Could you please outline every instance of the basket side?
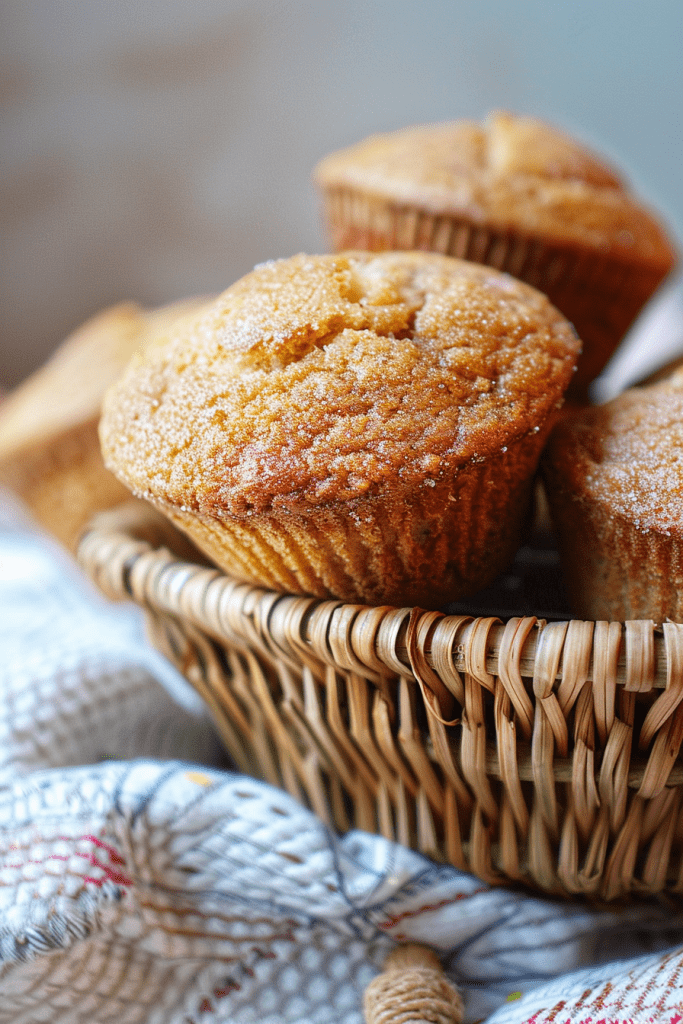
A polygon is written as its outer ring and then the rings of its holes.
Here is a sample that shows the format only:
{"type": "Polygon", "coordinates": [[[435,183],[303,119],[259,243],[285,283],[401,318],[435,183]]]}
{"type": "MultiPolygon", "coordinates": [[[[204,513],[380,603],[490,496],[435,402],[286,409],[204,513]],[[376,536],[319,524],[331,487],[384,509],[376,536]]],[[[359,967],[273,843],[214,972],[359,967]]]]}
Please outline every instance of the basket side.
{"type": "Polygon", "coordinates": [[[553,894],[582,893],[608,900],[634,892],[683,892],[683,764],[679,755],[683,732],[683,626],[677,624],[552,622],[525,616],[502,622],[492,617],[450,616],[414,609],[375,608],[282,595],[234,582],[216,570],[190,563],[135,537],[129,523],[119,532],[108,523],[85,534],[79,549],[80,562],[107,595],[132,598],[146,610],[152,642],[173,661],[203,697],[238,768],[286,789],[339,831],[358,826],[470,871],[491,883],[516,881],[553,894]]]}

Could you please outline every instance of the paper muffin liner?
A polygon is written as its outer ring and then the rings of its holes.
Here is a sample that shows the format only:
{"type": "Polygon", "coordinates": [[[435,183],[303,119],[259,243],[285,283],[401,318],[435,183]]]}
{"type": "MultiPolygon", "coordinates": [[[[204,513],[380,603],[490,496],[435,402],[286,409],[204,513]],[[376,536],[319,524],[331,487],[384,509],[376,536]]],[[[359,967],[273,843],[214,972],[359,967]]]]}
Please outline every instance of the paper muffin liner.
{"type": "Polygon", "coordinates": [[[623,621],[646,619],[661,623],[669,619],[683,622],[683,543],[680,539],[654,530],[644,531],[603,503],[584,495],[573,494],[564,487],[558,469],[544,464],[545,487],[562,560],[563,572],[572,610],[578,615],[589,620],[623,621]]]}
{"type": "Polygon", "coordinates": [[[606,254],[508,231],[503,232],[448,214],[437,214],[388,201],[344,187],[327,188],[323,195],[323,215],[333,250],[360,249],[374,251],[415,249],[435,252],[491,266],[526,282],[544,293],[574,326],[583,343],[583,351],[568,393],[576,398],[583,397],[589,384],[599,375],[628,329],[663,279],[660,271],[640,264],[629,265],[606,254]]]}
{"type": "Polygon", "coordinates": [[[490,582],[513,558],[529,520],[533,475],[550,423],[511,443],[497,456],[466,464],[449,479],[428,480],[412,491],[315,508],[305,515],[278,510],[248,518],[207,518],[167,506],[163,511],[212,560],[234,578],[276,590],[370,604],[415,605],[433,609],[473,593],[490,582]]]}

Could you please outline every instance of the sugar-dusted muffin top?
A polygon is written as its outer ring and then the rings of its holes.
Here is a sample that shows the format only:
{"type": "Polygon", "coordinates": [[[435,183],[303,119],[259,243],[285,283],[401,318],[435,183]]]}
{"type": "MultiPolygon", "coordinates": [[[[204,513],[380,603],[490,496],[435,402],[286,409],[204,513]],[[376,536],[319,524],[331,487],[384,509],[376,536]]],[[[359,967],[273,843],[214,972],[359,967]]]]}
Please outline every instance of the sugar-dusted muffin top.
{"type": "Polygon", "coordinates": [[[674,264],[677,256],[658,221],[628,190],[613,168],[568,136],[537,119],[496,112],[483,125],[468,121],[421,126],[372,137],[324,158],[315,169],[314,178],[321,188],[350,187],[399,203],[422,208],[434,214],[457,215],[498,230],[508,229],[563,243],[571,242],[635,262],[660,267],[665,274],[674,264]]]}
{"type": "Polygon", "coordinates": [[[349,252],[336,255],[300,256],[261,265],[222,294],[205,315],[173,339],[151,346],[136,357],[123,378],[107,395],[100,432],[105,461],[140,497],[208,515],[247,516],[277,507],[299,512],[317,506],[434,485],[445,471],[498,453],[514,440],[544,425],[570,380],[581,344],[569,324],[540,292],[490,268],[434,254],[349,252]]]}
{"type": "Polygon", "coordinates": [[[679,538],[683,536],[683,378],[679,377],[644,388],[632,388],[603,406],[585,409],[563,418],[553,430],[545,457],[552,467],[554,478],[563,480],[562,488],[572,494],[578,502],[587,501],[604,509],[605,516],[621,516],[643,533],[651,531],[679,538]]]}

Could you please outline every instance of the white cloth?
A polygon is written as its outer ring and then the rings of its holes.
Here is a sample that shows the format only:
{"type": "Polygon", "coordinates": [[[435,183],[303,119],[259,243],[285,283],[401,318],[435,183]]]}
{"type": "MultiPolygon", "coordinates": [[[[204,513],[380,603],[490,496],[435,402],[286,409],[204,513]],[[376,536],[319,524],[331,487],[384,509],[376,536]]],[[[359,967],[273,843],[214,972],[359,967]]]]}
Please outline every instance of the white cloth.
{"type": "Polygon", "coordinates": [[[673,360],[683,357],[683,281],[679,275],[666,285],[646,307],[600,376],[591,386],[591,399],[597,403],[605,402],[615,397],[626,388],[638,383],[673,360]]]}

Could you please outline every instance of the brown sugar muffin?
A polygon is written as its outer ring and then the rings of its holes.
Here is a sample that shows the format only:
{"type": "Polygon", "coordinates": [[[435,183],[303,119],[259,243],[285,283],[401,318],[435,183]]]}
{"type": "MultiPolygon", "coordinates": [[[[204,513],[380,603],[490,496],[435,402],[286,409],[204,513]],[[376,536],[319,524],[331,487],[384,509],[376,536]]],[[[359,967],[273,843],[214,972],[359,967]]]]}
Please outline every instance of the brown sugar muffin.
{"type": "Polygon", "coordinates": [[[624,185],[614,170],[571,138],[538,120],[497,112],[482,125],[467,121],[423,126],[372,137],[321,160],[313,175],[322,197],[324,218],[333,249],[417,249],[435,251],[495,266],[542,290],[574,325],[584,345],[571,391],[579,396],[602,369],[633,320],[675,264],[677,257],[662,227],[624,185]]]}
{"type": "Polygon", "coordinates": [[[282,590],[364,602],[434,606],[483,586],[513,557],[527,510],[533,472],[553,415],[572,374],[580,343],[570,326],[539,292],[488,268],[432,254],[352,252],[338,255],[300,256],[264,264],[229,288],[186,334],[146,349],[105,397],[100,433],[105,462],[138,496],[149,499],[232,577],[282,590]]]}
{"type": "Polygon", "coordinates": [[[570,598],[575,612],[588,619],[621,621],[643,619],[683,621],[683,379],[677,378],[645,388],[632,388],[607,404],[563,416],[552,432],[542,463],[552,515],[558,536],[570,598]]]}
{"type": "Polygon", "coordinates": [[[128,491],[103,465],[97,431],[102,398],[107,388],[117,379],[138,347],[168,330],[191,311],[196,313],[203,300],[193,298],[148,311],[131,302],[121,303],[100,312],[85,323],[60,346],[48,362],[14,390],[0,406],[0,482],[20,495],[40,523],[69,548],[73,549],[84,526],[94,513],[131,498],[128,491]]]}

